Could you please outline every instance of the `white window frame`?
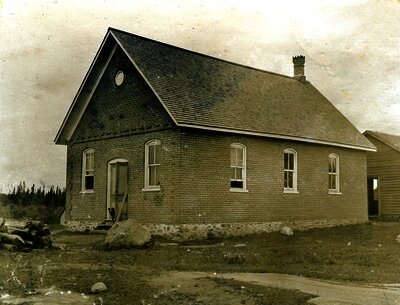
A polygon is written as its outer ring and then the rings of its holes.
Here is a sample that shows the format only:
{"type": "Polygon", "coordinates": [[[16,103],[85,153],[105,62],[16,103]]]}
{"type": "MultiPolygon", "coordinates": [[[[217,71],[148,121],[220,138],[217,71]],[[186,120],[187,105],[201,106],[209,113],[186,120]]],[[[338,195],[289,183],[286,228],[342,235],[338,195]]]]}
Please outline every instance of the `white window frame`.
{"type": "Polygon", "coordinates": [[[340,167],[339,156],[333,153],[330,153],[328,157],[328,190],[329,194],[341,194],[340,191],[340,167]],[[330,159],[334,159],[336,164],[336,170],[335,172],[331,172],[329,168],[329,165],[330,159]],[[333,176],[335,180],[336,189],[331,189],[330,186],[331,175],[332,176],[333,176]]]}
{"type": "MultiPolygon", "coordinates": [[[[156,163],[149,164],[149,148],[150,146],[161,145],[161,141],[155,139],[148,141],[145,145],[145,154],[144,175],[144,186],[143,191],[157,191],[161,190],[160,185],[150,185],[150,180],[149,182],[150,176],[150,167],[156,166],[160,167],[161,163],[154,164],[156,163]]],[[[159,158],[161,157],[160,155],[159,158]]]]}
{"type": "Polygon", "coordinates": [[[83,150],[82,157],[82,172],[81,191],[83,193],[93,193],[94,191],[94,177],[95,179],[94,170],[94,149],[90,148],[83,150]],[[91,175],[93,178],[93,188],[91,189],[86,189],[86,177],[90,177],[91,175]],[[87,155],[88,155],[91,154],[92,156],[92,162],[93,168],[88,170],[87,165],[87,155]]]}
{"type": "MultiPolygon", "coordinates": [[[[284,193],[292,193],[296,194],[299,193],[297,187],[297,152],[293,149],[285,149],[284,152],[284,161],[285,159],[285,154],[288,154],[293,155],[293,169],[289,169],[285,168],[285,161],[283,165],[284,169],[284,179],[286,175],[286,174],[290,172],[293,173],[293,187],[285,187],[285,184],[284,186],[284,193]]],[[[285,183],[285,179],[284,182],[285,183]]]]}
{"type": "Polygon", "coordinates": [[[230,169],[233,168],[240,168],[242,171],[242,179],[232,179],[230,170],[230,184],[234,181],[242,181],[242,186],[241,188],[235,187],[230,186],[230,191],[235,192],[248,192],[246,182],[246,176],[247,172],[246,167],[247,162],[246,161],[246,148],[247,147],[242,144],[238,143],[234,143],[230,145],[230,152],[232,148],[238,149],[242,149],[243,153],[243,161],[242,166],[238,166],[237,164],[232,165],[231,159],[230,162],[230,169]]]}

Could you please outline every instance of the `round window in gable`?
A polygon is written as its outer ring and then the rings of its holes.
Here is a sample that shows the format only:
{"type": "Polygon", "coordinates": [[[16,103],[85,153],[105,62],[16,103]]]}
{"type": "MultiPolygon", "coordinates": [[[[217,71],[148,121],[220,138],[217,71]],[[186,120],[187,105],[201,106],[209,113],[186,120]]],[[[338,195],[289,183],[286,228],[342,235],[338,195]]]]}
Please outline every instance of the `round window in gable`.
{"type": "Polygon", "coordinates": [[[124,72],[122,71],[120,71],[116,73],[115,78],[115,82],[117,86],[119,86],[123,83],[124,79],[125,75],[124,77],[124,72]]]}

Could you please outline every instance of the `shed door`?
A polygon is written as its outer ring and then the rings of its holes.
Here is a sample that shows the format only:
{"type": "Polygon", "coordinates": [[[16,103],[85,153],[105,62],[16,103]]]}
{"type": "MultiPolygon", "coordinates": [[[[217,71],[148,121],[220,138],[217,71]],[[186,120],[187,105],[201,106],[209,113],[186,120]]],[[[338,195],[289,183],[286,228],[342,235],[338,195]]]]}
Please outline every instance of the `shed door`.
{"type": "Polygon", "coordinates": [[[117,159],[110,162],[108,166],[108,186],[107,215],[107,219],[116,219],[120,215],[120,220],[127,219],[128,191],[128,164],[127,160],[121,159],[117,159]]]}
{"type": "Polygon", "coordinates": [[[379,179],[377,178],[368,177],[367,181],[368,185],[368,215],[371,216],[379,216],[379,179]]]}

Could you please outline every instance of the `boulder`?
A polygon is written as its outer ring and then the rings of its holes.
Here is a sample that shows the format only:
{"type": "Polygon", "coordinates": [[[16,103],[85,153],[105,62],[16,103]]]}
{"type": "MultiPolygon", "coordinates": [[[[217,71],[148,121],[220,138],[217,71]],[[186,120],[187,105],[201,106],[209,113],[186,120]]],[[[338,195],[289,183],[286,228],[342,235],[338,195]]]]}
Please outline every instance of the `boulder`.
{"type": "Polygon", "coordinates": [[[280,232],[281,234],[290,236],[293,235],[293,231],[290,227],[286,226],[283,226],[280,230],[280,232]]]}
{"type": "Polygon", "coordinates": [[[91,292],[94,293],[98,293],[102,292],[107,291],[107,286],[102,282],[98,282],[94,284],[93,284],[91,288],[91,292]]]}
{"type": "Polygon", "coordinates": [[[151,236],[147,228],[144,227],[132,219],[127,220],[115,223],[108,232],[104,244],[106,249],[126,249],[138,247],[143,247],[149,244],[151,240],[151,236]]]}

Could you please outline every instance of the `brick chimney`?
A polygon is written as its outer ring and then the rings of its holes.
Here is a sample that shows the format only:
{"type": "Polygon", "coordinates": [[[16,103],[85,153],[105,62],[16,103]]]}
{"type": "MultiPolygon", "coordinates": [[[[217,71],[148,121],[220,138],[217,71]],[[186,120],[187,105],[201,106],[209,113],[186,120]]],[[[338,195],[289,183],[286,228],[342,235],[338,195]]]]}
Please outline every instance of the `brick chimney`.
{"type": "Polygon", "coordinates": [[[297,56],[293,56],[293,60],[294,72],[294,77],[299,79],[300,80],[305,81],[304,66],[305,68],[305,56],[303,55],[299,55],[297,56]]]}

